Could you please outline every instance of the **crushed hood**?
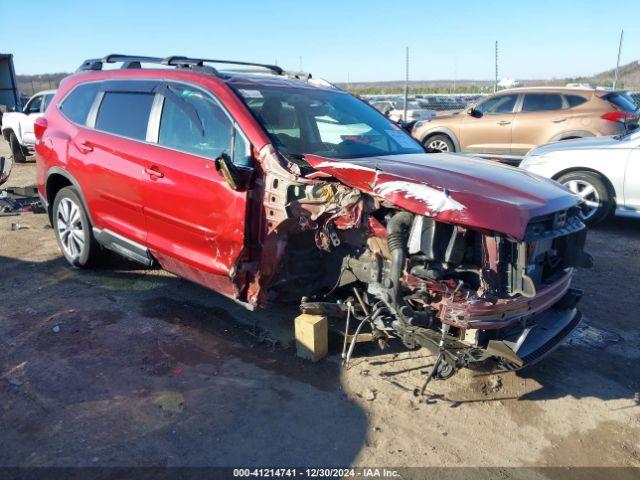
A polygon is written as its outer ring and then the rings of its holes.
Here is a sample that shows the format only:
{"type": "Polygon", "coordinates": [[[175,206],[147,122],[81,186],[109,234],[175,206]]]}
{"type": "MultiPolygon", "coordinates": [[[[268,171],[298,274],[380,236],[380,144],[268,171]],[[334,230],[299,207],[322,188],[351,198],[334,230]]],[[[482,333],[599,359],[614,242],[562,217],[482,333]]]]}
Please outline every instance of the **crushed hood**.
{"type": "Polygon", "coordinates": [[[504,233],[520,240],[524,237],[527,224],[532,218],[569,208],[577,204],[578,198],[558,183],[523,170],[493,162],[457,154],[438,153],[397,155],[351,159],[333,159],[305,154],[305,158],[314,169],[325,175],[333,177],[347,185],[385,199],[402,208],[417,214],[426,215],[441,221],[504,233]]]}

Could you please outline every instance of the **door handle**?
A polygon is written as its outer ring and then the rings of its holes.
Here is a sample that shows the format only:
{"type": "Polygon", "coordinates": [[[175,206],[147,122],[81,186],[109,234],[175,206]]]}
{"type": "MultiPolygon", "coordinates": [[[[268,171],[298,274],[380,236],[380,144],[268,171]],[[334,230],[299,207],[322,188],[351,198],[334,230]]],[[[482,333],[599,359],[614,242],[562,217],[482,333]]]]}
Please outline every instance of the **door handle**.
{"type": "Polygon", "coordinates": [[[145,170],[144,171],[144,172],[149,175],[152,180],[156,180],[164,177],[164,174],[158,170],[158,168],[154,166],[143,169],[145,170]]]}
{"type": "Polygon", "coordinates": [[[511,124],[511,121],[510,121],[502,120],[504,121],[499,121],[498,124],[503,126],[506,125],[511,124]]]}
{"type": "Polygon", "coordinates": [[[568,119],[564,118],[556,118],[558,119],[553,119],[552,122],[555,123],[559,123],[564,122],[568,119]]]}
{"type": "Polygon", "coordinates": [[[94,149],[90,142],[86,141],[76,142],[75,145],[80,152],[86,154],[92,152],[94,149]]]}

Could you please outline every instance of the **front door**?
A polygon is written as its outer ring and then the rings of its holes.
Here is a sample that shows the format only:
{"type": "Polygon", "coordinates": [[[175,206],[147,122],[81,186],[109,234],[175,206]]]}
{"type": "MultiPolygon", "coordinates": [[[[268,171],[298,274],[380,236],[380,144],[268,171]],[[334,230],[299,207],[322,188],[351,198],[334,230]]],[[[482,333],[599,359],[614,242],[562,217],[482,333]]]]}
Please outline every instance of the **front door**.
{"type": "Polygon", "coordinates": [[[164,268],[229,296],[238,297],[242,274],[235,266],[244,253],[247,192],[233,190],[216,167],[215,160],[223,154],[245,161],[249,145],[228,114],[211,94],[189,86],[170,84],[160,89],[154,108],[157,121],[154,151],[145,170],[144,189],[144,211],[148,232],[147,245],[164,268]]]}
{"type": "Polygon", "coordinates": [[[461,149],[464,152],[488,154],[509,154],[511,147],[511,132],[514,115],[514,109],[518,95],[513,93],[490,97],[474,107],[474,115],[467,113],[462,120],[460,128],[460,137],[461,149]]]}
{"type": "MultiPolygon", "coordinates": [[[[640,213],[640,145],[637,145],[631,152],[628,158],[625,174],[624,187],[624,201],[625,205],[624,209],[635,211],[636,213],[640,213]]],[[[637,139],[635,143],[640,143],[637,139]]]]}
{"type": "Polygon", "coordinates": [[[36,95],[29,100],[23,111],[28,117],[28,121],[24,122],[21,122],[22,132],[22,145],[35,145],[34,124],[36,119],[44,115],[44,95],[36,95]]]}

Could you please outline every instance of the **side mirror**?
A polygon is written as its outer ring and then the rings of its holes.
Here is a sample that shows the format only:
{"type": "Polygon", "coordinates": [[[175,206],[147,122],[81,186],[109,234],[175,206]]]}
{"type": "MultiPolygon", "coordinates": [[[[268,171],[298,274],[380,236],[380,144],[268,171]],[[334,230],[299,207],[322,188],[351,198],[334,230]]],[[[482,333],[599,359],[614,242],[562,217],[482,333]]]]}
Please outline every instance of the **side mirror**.
{"type": "Polygon", "coordinates": [[[482,112],[472,107],[473,108],[471,108],[467,110],[467,114],[475,118],[480,118],[483,116],[482,112]]]}
{"type": "Polygon", "coordinates": [[[253,173],[253,169],[248,167],[242,167],[234,164],[228,154],[224,153],[215,160],[215,164],[216,170],[220,172],[232,189],[239,191],[245,190],[249,187],[253,173]]]}
{"type": "Polygon", "coordinates": [[[397,123],[400,127],[408,133],[411,134],[414,127],[417,121],[418,120],[413,120],[406,122],[400,119],[397,123]]]}

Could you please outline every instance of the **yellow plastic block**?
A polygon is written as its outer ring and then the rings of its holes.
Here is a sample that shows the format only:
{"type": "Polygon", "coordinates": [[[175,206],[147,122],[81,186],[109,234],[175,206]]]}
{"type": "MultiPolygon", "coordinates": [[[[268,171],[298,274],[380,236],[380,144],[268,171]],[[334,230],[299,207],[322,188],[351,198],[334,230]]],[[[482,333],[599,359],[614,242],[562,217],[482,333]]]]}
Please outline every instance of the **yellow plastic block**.
{"type": "Polygon", "coordinates": [[[328,326],[327,317],[319,315],[302,314],[295,318],[295,334],[297,349],[297,355],[302,358],[316,362],[326,356],[328,351],[328,326]]]}

